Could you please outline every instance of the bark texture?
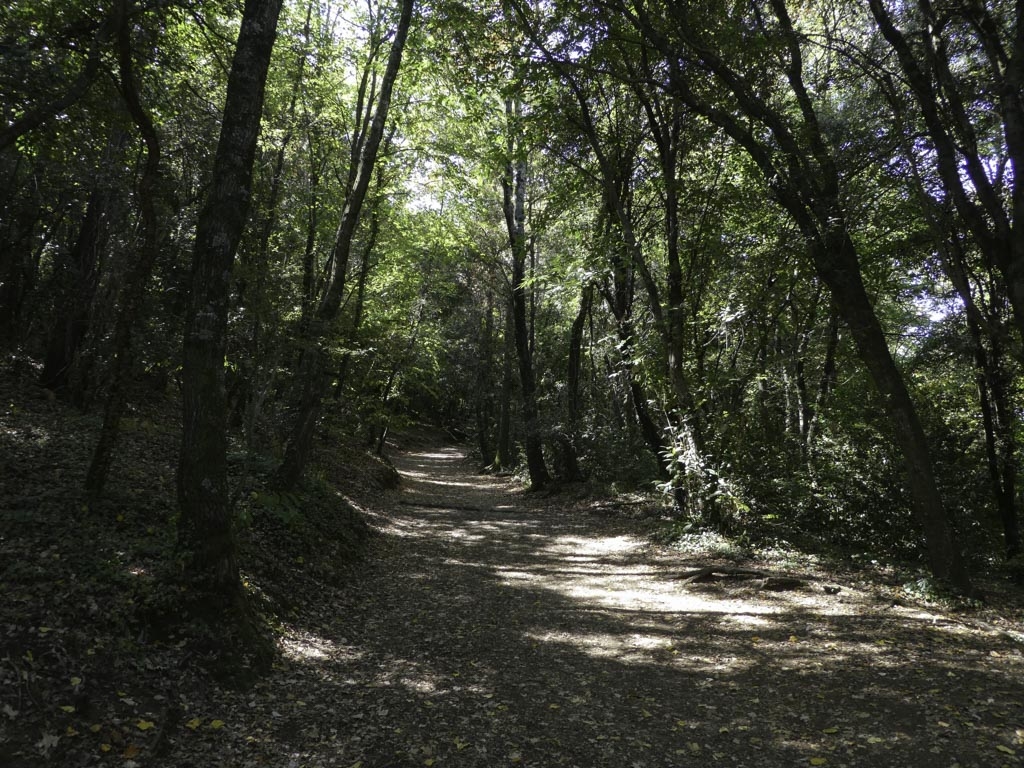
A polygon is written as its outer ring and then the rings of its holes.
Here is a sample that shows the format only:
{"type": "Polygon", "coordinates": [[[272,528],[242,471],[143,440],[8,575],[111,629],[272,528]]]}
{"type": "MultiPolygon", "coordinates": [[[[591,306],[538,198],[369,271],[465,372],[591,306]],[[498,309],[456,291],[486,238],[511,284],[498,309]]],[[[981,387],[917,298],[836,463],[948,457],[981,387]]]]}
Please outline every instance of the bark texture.
{"type": "Polygon", "coordinates": [[[182,378],[183,410],[182,444],[178,472],[179,525],[178,544],[186,559],[187,577],[211,595],[232,601],[240,591],[226,473],[227,407],[224,384],[227,314],[233,262],[251,205],[253,167],[267,77],[282,1],[278,0],[247,0],[229,77],[221,131],[213,169],[211,188],[199,217],[192,265],[191,292],[184,337],[182,378]]]}
{"type": "Polygon", "coordinates": [[[510,98],[506,103],[506,113],[509,120],[508,163],[503,183],[504,212],[512,255],[511,306],[516,353],[519,369],[525,434],[524,445],[531,488],[540,489],[552,482],[544,458],[540,431],[535,379],[530,340],[530,328],[527,315],[527,267],[528,245],[525,227],[526,207],[527,164],[516,141],[514,124],[518,116],[517,107],[510,98]]]}

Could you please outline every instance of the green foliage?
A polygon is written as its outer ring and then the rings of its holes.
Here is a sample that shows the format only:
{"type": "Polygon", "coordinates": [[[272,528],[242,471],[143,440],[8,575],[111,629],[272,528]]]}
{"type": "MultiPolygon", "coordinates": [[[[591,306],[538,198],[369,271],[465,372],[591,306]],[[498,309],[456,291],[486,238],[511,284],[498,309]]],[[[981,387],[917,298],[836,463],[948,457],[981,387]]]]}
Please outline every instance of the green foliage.
{"type": "MultiPolygon", "coordinates": [[[[1001,275],[949,202],[902,77],[864,6],[790,2],[808,102],[802,105],[785,66],[787,37],[772,4],[653,4],[646,22],[603,5],[564,0],[538,5],[473,1],[421,6],[350,262],[333,264],[332,249],[398,5],[286,2],[267,90],[251,215],[234,270],[226,379],[233,437],[243,455],[277,456],[302,393],[299,361],[327,280],[344,272],[344,302],[324,341],[329,423],[374,445],[394,425],[435,420],[493,453],[505,413],[514,454],[525,433],[507,324],[511,274],[500,181],[511,158],[527,161],[528,304],[531,348],[546,455],[563,465],[568,444],[584,474],[608,484],[660,489],[686,507],[676,512],[678,530],[710,528],[752,538],[785,535],[834,546],[917,557],[922,550],[893,429],[824,283],[808,257],[807,227],[780,207],[779,188],[737,138],[706,120],[709,110],[739,115],[750,107],[709,70],[715,55],[779,118],[772,128],[757,115],[744,116],[782,176],[830,158],[836,167],[836,206],[859,254],[860,277],[925,426],[941,492],[962,543],[984,563],[1003,549],[978,393],[978,349],[996,363],[1006,392],[998,446],[1013,461],[1021,377],[1012,353],[1020,344],[1001,275]],[[594,292],[582,319],[576,392],[568,384],[571,338],[584,291],[594,292]],[[966,322],[961,281],[979,310],[980,343],[966,322]],[[677,99],[687,87],[710,108],[703,117],[677,99]],[[811,109],[824,145],[815,150],[803,123],[811,109]],[[656,31],[686,56],[666,58],[656,31]],[[505,99],[522,102],[523,114],[510,122],[505,99]],[[959,253],[962,281],[950,268],[959,253]]],[[[100,53],[102,74],[80,98],[0,156],[7,184],[0,194],[0,326],[37,358],[69,292],[59,265],[74,245],[90,193],[101,185],[111,197],[85,352],[96,394],[102,393],[118,285],[136,254],[140,144],[119,93],[116,49],[108,40],[100,53]]],[[[141,100],[155,121],[163,147],[160,256],[136,337],[134,371],[154,390],[175,394],[197,211],[208,189],[237,17],[237,3],[140,5],[130,27],[141,100]]],[[[76,2],[12,2],[0,10],[0,106],[5,124],[63,93],[85,65],[106,7],[76,2]]],[[[982,53],[954,13],[958,61],[955,76],[1004,197],[1011,188],[1002,136],[981,72],[982,53]]],[[[291,496],[258,491],[250,507],[289,528],[303,526],[303,507],[291,496]]]]}

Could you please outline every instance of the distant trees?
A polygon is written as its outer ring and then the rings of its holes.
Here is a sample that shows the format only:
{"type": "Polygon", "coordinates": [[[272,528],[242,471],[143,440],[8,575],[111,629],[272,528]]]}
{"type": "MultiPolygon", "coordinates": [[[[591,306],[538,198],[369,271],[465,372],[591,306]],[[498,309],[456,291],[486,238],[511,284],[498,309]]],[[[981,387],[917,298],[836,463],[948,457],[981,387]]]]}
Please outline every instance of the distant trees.
{"type": "Polygon", "coordinates": [[[325,393],[324,346],[330,331],[330,324],[337,318],[348,283],[348,270],[353,244],[387,124],[392,97],[412,19],[414,0],[402,0],[399,17],[378,92],[369,61],[364,71],[357,114],[358,124],[352,139],[352,154],[345,191],[344,206],[328,259],[323,297],[312,314],[300,364],[303,395],[278,476],[284,488],[294,487],[304,469],[320,411],[320,402],[325,393]],[[373,76],[374,88],[365,93],[365,82],[373,76]]]}

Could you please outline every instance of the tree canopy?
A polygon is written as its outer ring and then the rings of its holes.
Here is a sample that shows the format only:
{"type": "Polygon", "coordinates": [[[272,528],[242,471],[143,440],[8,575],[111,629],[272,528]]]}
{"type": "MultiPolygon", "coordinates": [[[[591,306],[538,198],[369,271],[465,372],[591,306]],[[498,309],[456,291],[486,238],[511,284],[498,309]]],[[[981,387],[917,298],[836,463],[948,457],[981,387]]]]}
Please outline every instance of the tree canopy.
{"type": "Polygon", "coordinates": [[[1020,3],[750,0],[741,3],[586,0],[311,0],[51,2],[16,0],[0,10],[0,340],[8,357],[34,360],[41,385],[84,411],[105,415],[87,483],[98,510],[126,411],[137,398],[164,397],[182,405],[177,534],[184,576],[216,607],[242,593],[233,548],[237,493],[229,462],[272,466],[268,482],[282,494],[301,486],[316,446],[336,434],[382,455],[394,428],[429,421],[471,444],[482,471],[517,472],[537,491],[579,482],[660,492],[675,532],[707,528],[739,538],[788,540],[919,561],[956,590],[971,591],[971,573],[1022,558],[1017,497],[1024,320],[1024,24],[1020,3]]]}

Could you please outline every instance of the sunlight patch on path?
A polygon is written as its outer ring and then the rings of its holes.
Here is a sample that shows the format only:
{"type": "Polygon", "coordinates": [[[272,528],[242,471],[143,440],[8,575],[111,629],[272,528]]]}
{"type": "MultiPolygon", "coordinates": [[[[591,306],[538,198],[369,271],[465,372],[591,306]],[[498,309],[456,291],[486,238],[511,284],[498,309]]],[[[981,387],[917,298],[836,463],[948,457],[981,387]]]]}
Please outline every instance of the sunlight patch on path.
{"type": "Polygon", "coordinates": [[[519,567],[496,567],[494,572],[509,586],[528,584],[533,588],[542,588],[569,598],[584,607],[653,611],[668,613],[701,613],[718,614],[733,607],[746,614],[771,614],[779,611],[779,607],[735,601],[724,601],[719,597],[706,597],[683,589],[677,581],[667,578],[663,568],[642,562],[644,543],[635,536],[587,537],[568,535],[559,537],[537,550],[548,564],[551,560],[573,566],[553,568],[548,565],[519,567]]]}
{"type": "Polygon", "coordinates": [[[283,638],[281,644],[283,653],[286,658],[305,662],[329,659],[355,661],[362,657],[364,653],[350,646],[340,644],[320,635],[316,635],[306,632],[293,631],[283,638]]]}
{"type": "MultiPolygon", "coordinates": [[[[835,622],[856,621],[859,602],[868,598],[846,592],[838,597],[825,597],[818,591],[763,592],[754,581],[728,580],[707,584],[682,584],[678,573],[694,564],[684,557],[653,556],[645,539],[631,534],[594,532],[589,520],[532,504],[541,497],[524,496],[511,485],[490,477],[474,478],[461,468],[462,454],[447,452],[411,455],[402,468],[410,513],[393,519],[391,533],[444,547],[435,562],[440,567],[476,572],[511,591],[528,597],[534,608],[521,619],[523,638],[551,649],[571,649],[589,658],[704,672],[727,669],[737,671],[764,663],[764,653],[772,653],[771,667],[798,670],[806,664],[833,666],[855,657],[883,673],[903,657],[871,636],[849,640],[841,647],[822,645],[819,638],[832,634],[835,622]],[[606,632],[599,624],[621,622],[630,628],[627,632],[606,632]]],[[[933,618],[923,611],[896,609],[902,619],[930,623],[933,618]]],[[[941,635],[956,630],[941,627],[941,635]]]]}
{"type": "Polygon", "coordinates": [[[425,479],[430,476],[426,473],[405,473],[410,476],[420,478],[417,482],[432,486],[450,487],[482,489],[487,487],[478,483],[464,482],[460,482],[448,480],[425,479]]]}

